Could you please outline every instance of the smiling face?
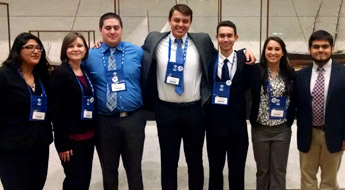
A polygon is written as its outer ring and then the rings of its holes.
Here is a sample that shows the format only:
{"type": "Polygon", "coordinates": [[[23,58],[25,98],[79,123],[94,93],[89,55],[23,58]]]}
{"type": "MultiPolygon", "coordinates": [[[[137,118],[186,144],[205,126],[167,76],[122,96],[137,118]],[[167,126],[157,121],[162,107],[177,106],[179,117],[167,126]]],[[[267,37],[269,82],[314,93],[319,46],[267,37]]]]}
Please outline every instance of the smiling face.
{"type": "Polygon", "coordinates": [[[272,64],[279,64],[281,59],[282,58],[284,54],[281,46],[277,41],[271,40],[267,43],[267,45],[265,49],[265,57],[269,65],[272,64]]]}
{"type": "Polygon", "coordinates": [[[79,37],[77,37],[72,43],[68,45],[67,50],[67,56],[70,62],[81,62],[84,57],[86,53],[86,44],[84,44],[83,40],[79,37]]]}
{"type": "Polygon", "coordinates": [[[330,59],[332,54],[333,48],[327,40],[314,40],[312,43],[310,49],[309,47],[309,52],[313,60],[317,65],[322,66],[327,63],[330,59]]]}
{"type": "Polygon", "coordinates": [[[187,33],[191,25],[192,21],[191,22],[191,18],[190,14],[189,16],[184,15],[180,12],[176,10],[175,10],[172,15],[171,18],[168,19],[169,23],[171,26],[171,31],[175,38],[180,39],[187,33]]]}
{"type": "Polygon", "coordinates": [[[20,56],[22,60],[22,64],[25,65],[32,67],[33,67],[38,64],[41,58],[42,52],[42,48],[35,40],[31,39],[30,40],[29,39],[25,45],[23,45],[23,46],[20,53],[20,56]]]}
{"type": "Polygon", "coordinates": [[[222,55],[226,56],[227,57],[232,53],[234,44],[237,40],[238,39],[238,35],[236,35],[234,30],[232,27],[226,26],[222,26],[218,28],[218,33],[216,36],[222,55]]]}
{"type": "Polygon", "coordinates": [[[103,39],[103,42],[107,44],[107,45],[111,47],[115,47],[121,42],[122,34],[122,28],[120,24],[119,20],[118,20],[114,18],[111,18],[104,20],[103,25],[99,30],[101,35],[103,39]]]}

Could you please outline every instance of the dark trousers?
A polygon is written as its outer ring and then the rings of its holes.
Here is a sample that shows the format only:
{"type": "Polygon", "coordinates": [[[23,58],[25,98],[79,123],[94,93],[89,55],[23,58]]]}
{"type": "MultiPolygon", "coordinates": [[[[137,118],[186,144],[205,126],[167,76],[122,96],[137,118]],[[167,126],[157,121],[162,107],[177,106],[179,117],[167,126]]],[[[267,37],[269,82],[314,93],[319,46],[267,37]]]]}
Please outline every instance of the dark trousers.
{"type": "Polygon", "coordinates": [[[223,170],[225,163],[226,155],[228,160],[228,172],[229,190],[244,190],[245,178],[245,165],[247,156],[248,146],[248,136],[246,126],[243,126],[243,129],[239,129],[235,132],[236,131],[229,130],[227,134],[223,136],[213,135],[207,134],[207,149],[208,153],[210,174],[209,183],[209,190],[223,190],[223,170]]]}
{"type": "Polygon", "coordinates": [[[118,170],[120,155],[122,156],[123,164],[126,171],[129,188],[129,190],[142,190],[143,186],[141,165],[145,135],[145,128],[146,122],[143,111],[138,111],[130,115],[122,118],[115,116],[106,116],[98,115],[96,119],[97,124],[96,131],[97,140],[96,141],[96,146],[102,169],[104,190],[118,190],[118,170]]]}
{"type": "Polygon", "coordinates": [[[197,102],[193,104],[179,105],[171,103],[159,101],[156,112],[156,117],[161,154],[161,170],[162,190],[177,190],[177,171],[179,158],[181,139],[183,139],[184,150],[188,169],[188,181],[190,190],[198,190],[203,189],[203,183],[204,177],[202,161],[202,152],[205,132],[203,119],[200,102],[197,102]]]}
{"type": "Polygon", "coordinates": [[[69,162],[61,162],[66,176],[63,185],[63,190],[88,190],[89,188],[91,178],[92,166],[93,157],[94,151],[94,139],[87,139],[89,140],[78,141],[74,141],[72,146],[73,154],[71,157],[69,162]]]}
{"type": "Polygon", "coordinates": [[[24,150],[20,150],[16,149],[12,150],[0,150],[0,175],[1,181],[5,190],[42,190],[44,186],[46,179],[48,168],[49,150],[49,146],[44,144],[45,143],[37,142],[31,148],[24,150]]]}

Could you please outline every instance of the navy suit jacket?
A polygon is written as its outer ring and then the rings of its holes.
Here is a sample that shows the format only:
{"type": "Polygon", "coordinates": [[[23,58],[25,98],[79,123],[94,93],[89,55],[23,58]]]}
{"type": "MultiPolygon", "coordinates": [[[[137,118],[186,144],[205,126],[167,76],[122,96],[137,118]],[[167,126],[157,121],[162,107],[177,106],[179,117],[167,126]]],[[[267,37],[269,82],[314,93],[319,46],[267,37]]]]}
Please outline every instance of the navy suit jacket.
{"type": "MultiPolygon", "coordinates": [[[[330,153],[341,151],[342,143],[345,139],[345,67],[342,65],[333,61],[332,64],[328,93],[326,102],[325,115],[325,128],[324,128],[327,147],[330,153]]],[[[297,72],[296,77],[295,93],[297,97],[297,128],[298,126],[297,137],[298,149],[303,152],[308,152],[310,149],[312,138],[312,99],[310,91],[310,85],[312,69],[312,65],[297,72]]]]}
{"type": "MultiPolygon", "coordinates": [[[[142,62],[142,73],[141,77],[142,87],[142,91],[144,104],[144,108],[149,110],[153,110],[158,99],[156,68],[155,51],[159,42],[171,32],[159,33],[161,32],[151,32],[147,37],[142,47],[144,51],[144,54],[142,62]]],[[[212,54],[216,51],[212,42],[208,34],[204,33],[188,33],[189,38],[193,41],[198,51],[200,58],[202,69],[201,92],[201,99],[202,107],[208,101],[211,95],[211,87],[208,75],[208,70],[210,63],[211,65],[212,54]]]]}
{"type": "MultiPolygon", "coordinates": [[[[232,79],[232,83],[230,89],[230,96],[228,105],[215,105],[210,102],[207,111],[207,130],[208,134],[220,136],[226,136],[230,127],[232,133],[240,133],[247,132],[246,123],[246,105],[245,94],[249,87],[249,77],[247,76],[248,70],[250,66],[245,64],[246,60],[245,56],[242,50],[238,51],[235,51],[237,55],[237,68],[235,74],[232,79]]],[[[212,63],[209,69],[209,79],[213,87],[214,78],[213,80],[215,66],[218,56],[218,52],[215,52],[213,58],[212,63]]]]}

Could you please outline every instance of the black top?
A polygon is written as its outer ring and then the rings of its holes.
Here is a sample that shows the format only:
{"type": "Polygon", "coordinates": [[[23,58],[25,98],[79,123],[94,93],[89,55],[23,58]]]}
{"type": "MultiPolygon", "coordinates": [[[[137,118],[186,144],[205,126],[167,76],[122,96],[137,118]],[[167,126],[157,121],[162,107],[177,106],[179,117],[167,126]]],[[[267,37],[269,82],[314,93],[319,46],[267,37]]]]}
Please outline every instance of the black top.
{"type": "MultiPolygon", "coordinates": [[[[0,149],[27,149],[33,146],[36,141],[49,145],[52,141],[52,128],[50,122],[49,115],[47,112],[45,121],[29,121],[31,97],[28,87],[26,83],[17,70],[5,65],[0,68],[0,149]]],[[[35,77],[35,84],[36,88],[35,92],[32,92],[33,95],[41,95],[42,91],[41,86],[37,77],[35,77]]],[[[48,81],[42,81],[46,91],[48,93],[47,85],[48,81]]]]}
{"type": "MultiPolygon", "coordinates": [[[[78,80],[73,71],[71,67],[67,63],[63,63],[56,68],[53,72],[50,82],[51,93],[50,94],[50,102],[52,117],[55,139],[55,145],[58,152],[66,151],[71,149],[71,141],[68,136],[71,134],[82,134],[94,128],[93,124],[94,124],[93,120],[81,120],[82,93],[79,85],[78,80]]],[[[88,85],[86,86],[82,85],[85,96],[92,96],[92,91],[88,80],[87,79],[88,85]]]]}

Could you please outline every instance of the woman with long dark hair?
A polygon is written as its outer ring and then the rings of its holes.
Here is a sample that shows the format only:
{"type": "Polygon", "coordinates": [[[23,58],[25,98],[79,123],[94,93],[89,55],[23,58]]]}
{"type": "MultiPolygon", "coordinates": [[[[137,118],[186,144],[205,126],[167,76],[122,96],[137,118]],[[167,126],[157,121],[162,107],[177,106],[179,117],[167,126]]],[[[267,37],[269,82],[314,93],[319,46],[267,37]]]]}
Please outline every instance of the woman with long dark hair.
{"type": "Polygon", "coordinates": [[[63,63],[55,69],[52,75],[50,83],[51,93],[50,99],[55,140],[55,145],[59,155],[66,177],[63,183],[63,190],[88,190],[90,182],[94,149],[94,131],[93,114],[94,92],[92,84],[88,75],[82,65],[82,61],[87,59],[88,55],[88,47],[84,38],[79,32],[71,32],[65,36],[62,45],[60,58],[63,63]]]}
{"type": "Polygon", "coordinates": [[[49,145],[52,141],[52,129],[48,115],[47,101],[47,97],[49,73],[49,65],[43,45],[39,38],[29,33],[21,33],[16,38],[11,49],[8,57],[0,69],[0,176],[4,189],[38,190],[42,190],[45,183],[48,167],[49,149],[49,145]]]}
{"type": "Polygon", "coordinates": [[[281,190],[286,189],[285,177],[291,136],[291,127],[294,118],[293,93],[294,70],[289,64],[285,43],[278,37],[268,37],[264,44],[263,51],[261,57],[261,62],[253,67],[251,86],[252,100],[252,105],[250,119],[252,127],[252,139],[254,152],[254,156],[257,166],[257,190],[281,190]]]}

